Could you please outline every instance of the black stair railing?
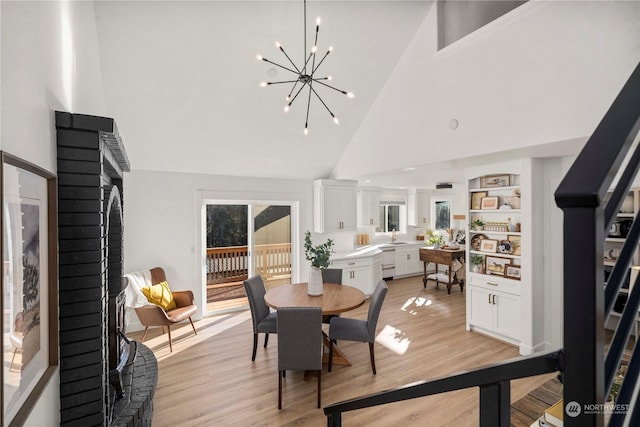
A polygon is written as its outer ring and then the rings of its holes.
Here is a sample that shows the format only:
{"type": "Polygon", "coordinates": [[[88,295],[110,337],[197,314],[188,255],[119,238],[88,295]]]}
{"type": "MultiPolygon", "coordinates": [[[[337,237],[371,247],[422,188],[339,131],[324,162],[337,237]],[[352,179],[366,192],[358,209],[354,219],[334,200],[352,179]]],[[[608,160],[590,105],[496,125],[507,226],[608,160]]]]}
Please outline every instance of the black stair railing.
{"type": "Polygon", "coordinates": [[[329,427],[341,427],[344,412],[473,387],[479,387],[480,427],[505,427],[510,425],[510,380],[561,370],[565,408],[564,425],[568,427],[603,427],[605,410],[612,412],[608,426],[640,426],[640,405],[637,400],[640,393],[640,351],[636,345],[629,358],[627,370],[614,406],[605,407],[605,396],[609,394],[640,309],[640,274],[630,293],[607,352],[605,348],[605,322],[611,314],[614,302],[630,275],[629,269],[640,240],[640,221],[634,220],[620,255],[606,284],[604,280],[604,252],[605,232],[613,222],[640,168],[640,142],[638,136],[640,125],[640,68],[639,64],[590,138],[556,191],[556,203],[564,212],[563,250],[564,254],[564,349],[517,358],[470,371],[408,385],[333,404],[324,408],[329,427]],[[617,177],[616,185],[606,203],[606,195],[617,177]]]}
{"type": "Polygon", "coordinates": [[[637,320],[640,301],[640,286],[634,285],[607,351],[605,341],[605,325],[613,310],[613,306],[625,283],[629,280],[630,270],[640,237],[640,221],[634,220],[618,258],[606,284],[603,261],[606,235],[631,187],[640,167],[640,146],[637,139],[640,126],[640,64],[635,70],[575,161],[555,193],[556,203],[564,211],[564,338],[565,368],[563,375],[565,405],[572,403],[574,410],[565,413],[564,425],[568,427],[604,426],[606,412],[613,412],[608,425],[622,425],[630,420],[630,425],[640,425],[640,409],[637,404],[637,394],[632,393],[638,386],[639,359],[637,347],[633,349],[628,363],[628,370],[614,406],[605,405],[628,343],[633,326],[637,320]],[[607,201],[606,194],[610,191],[611,196],[607,201]]]}

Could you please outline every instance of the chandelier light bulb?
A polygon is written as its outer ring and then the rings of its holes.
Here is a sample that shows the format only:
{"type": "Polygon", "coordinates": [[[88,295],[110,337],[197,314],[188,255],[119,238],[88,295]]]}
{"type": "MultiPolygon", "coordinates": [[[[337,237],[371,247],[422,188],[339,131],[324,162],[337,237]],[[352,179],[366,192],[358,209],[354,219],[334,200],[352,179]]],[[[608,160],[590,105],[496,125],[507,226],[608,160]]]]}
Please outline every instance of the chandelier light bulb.
{"type": "Polygon", "coordinates": [[[317,46],[314,45],[311,50],[312,53],[315,53],[317,50],[317,46]]]}
{"type": "Polygon", "coordinates": [[[286,99],[286,101],[290,101],[290,96],[287,96],[286,99]]]}
{"type": "Polygon", "coordinates": [[[328,48],[328,52],[332,52],[333,48],[333,46],[331,46],[328,48]]]}
{"type": "Polygon", "coordinates": [[[286,113],[290,110],[290,105],[286,104],[288,105],[285,105],[284,110],[285,114],[286,113]]]}
{"type": "Polygon", "coordinates": [[[259,86],[261,87],[265,87],[267,86],[267,82],[264,81],[260,83],[259,86]]]}
{"type": "Polygon", "coordinates": [[[306,127],[305,126],[304,133],[305,136],[308,135],[308,128],[306,127]]]}
{"type": "Polygon", "coordinates": [[[275,46],[279,49],[281,48],[281,44],[277,41],[275,42],[275,46]]]}
{"type": "Polygon", "coordinates": [[[316,25],[319,26],[321,22],[321,18],[319,17],[317,17],[316,21],[316,25]]]}
{"type": "Polygon", "coordinates": [[[261,60],[264,58],[259,54],[257,55],[256,56],[257,60],[261,60]]]}
{"type": "Polygon", "coordinates": [[[338,118],[334,116],[333,119],[334,122],[337,126],[339,123],[339,122],[338,118]]]}
{"type": "Polygon", "coordinates": [[[332,80],[332,76],[327,76],[327,80],[330,81],[332,80]]]}
{"type": "Polygon", "coordinates": [[[348,92],[347,95],[348,98],[354,98],[355,96],[352,92],[348,92]]]}

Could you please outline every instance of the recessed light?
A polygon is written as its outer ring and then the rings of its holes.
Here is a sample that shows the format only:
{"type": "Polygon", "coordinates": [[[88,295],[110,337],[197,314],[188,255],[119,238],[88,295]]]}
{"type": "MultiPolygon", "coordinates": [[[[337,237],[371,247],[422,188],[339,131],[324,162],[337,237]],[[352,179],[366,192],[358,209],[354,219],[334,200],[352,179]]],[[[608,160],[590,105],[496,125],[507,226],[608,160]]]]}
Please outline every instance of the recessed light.
{"type": "Polygon", "coordinates": [[[449,123],[449,128],[452,130],[458,129],[459,123],[457,119],[451,119],[449,123]]]}
{"type": "Polygon", "coordinates": [[[414,167],[408,167],[403,170],[408,171],[409,171],[417,169],[414,167]]]}

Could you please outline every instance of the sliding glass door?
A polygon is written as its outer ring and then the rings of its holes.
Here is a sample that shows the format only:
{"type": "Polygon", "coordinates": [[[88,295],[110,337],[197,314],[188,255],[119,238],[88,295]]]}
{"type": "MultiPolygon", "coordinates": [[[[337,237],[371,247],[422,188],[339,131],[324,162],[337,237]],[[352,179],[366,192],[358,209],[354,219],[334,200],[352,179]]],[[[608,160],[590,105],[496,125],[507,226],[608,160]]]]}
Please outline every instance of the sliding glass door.
{"type": "Polygon", "coordinates": [[[242,203],[219,201],[206,202],[205,210],[206,214],[206,253],[205,257],[207,312],[211,313],[236,308],[247,304],[242,281],[255,274],[261,275],[267,288],[291,282],[291,263],[292,205],[286,204],[242,203]]]}

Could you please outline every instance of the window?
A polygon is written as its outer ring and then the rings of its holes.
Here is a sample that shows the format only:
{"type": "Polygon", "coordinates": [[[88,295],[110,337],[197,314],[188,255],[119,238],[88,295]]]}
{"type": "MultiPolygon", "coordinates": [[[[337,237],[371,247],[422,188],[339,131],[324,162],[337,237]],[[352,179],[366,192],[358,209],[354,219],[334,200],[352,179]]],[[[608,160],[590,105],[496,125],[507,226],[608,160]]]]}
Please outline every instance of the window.
{"type": "Polygon", "coordinates": [[[452,201],[450,198],[441,197],[437,198],[431,198],[431,208],[432,228],[435,230],[445,230],[452,227],[452,210],[453,212],[452,201]]]}
{"type": "Polygon", "coordinates": [[[380,222],[379,220],[380,226],[376,230],[376,232],[385,233],[389,233],[393,231],[402,232],[400,233],[406,232],[406,206],[400,202],[385,202],[381,201],[379,206],[380,222]]]}

